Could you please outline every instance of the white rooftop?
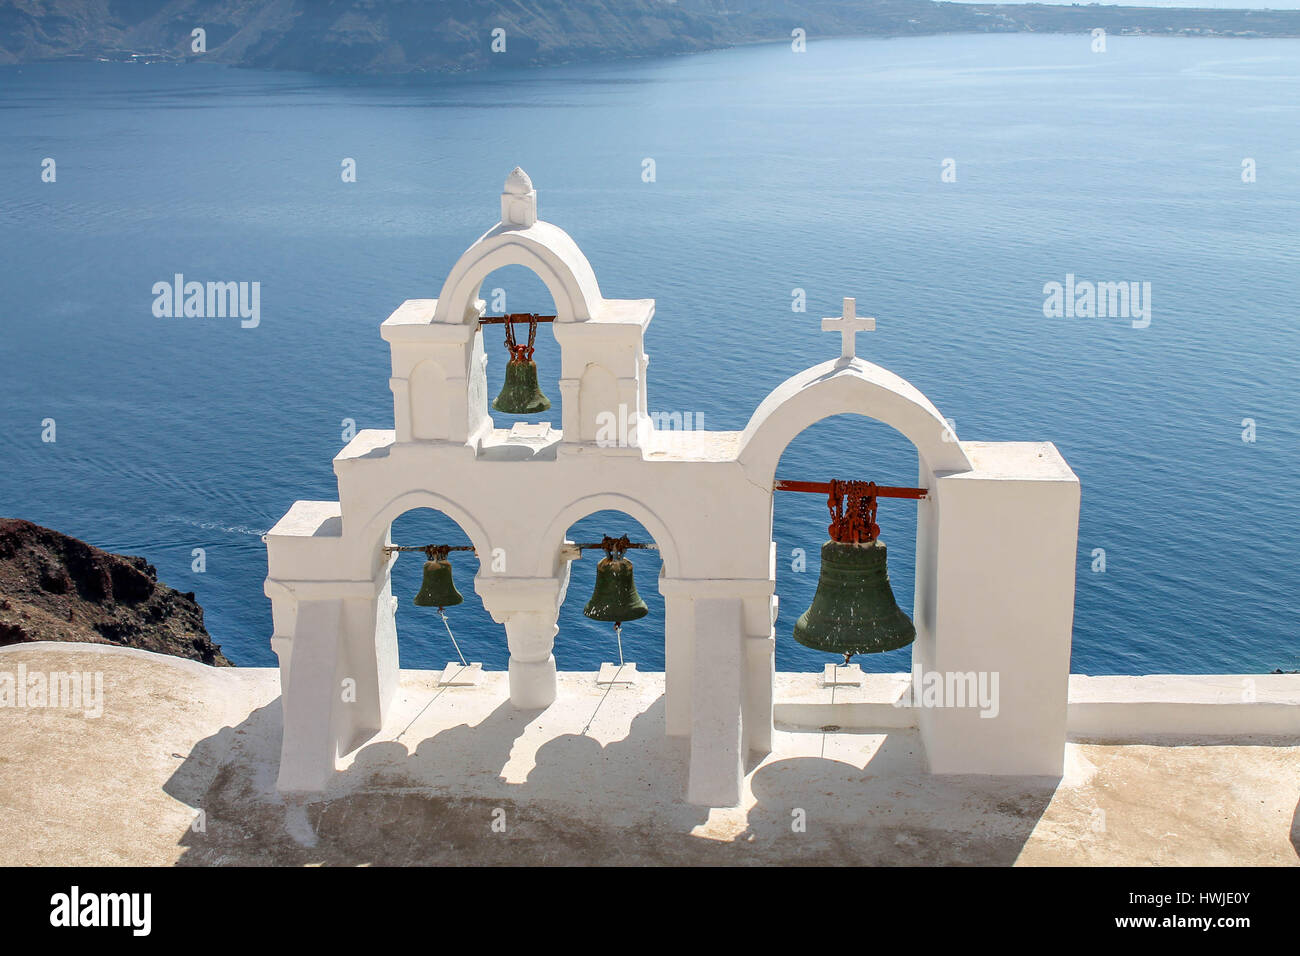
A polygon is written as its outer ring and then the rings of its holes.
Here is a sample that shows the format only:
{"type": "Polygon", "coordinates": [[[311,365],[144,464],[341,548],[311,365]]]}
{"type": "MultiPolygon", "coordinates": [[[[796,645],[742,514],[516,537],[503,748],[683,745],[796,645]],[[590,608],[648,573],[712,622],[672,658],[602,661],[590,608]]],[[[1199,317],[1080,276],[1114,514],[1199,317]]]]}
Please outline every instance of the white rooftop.
{"type": "MultiPolygon", "coordinates": [[[[664,737],[662,674],[637,674],[635,685],[597,685],[595,674],[561,672],[559,699],[543,712],[512,708],[504,672],[487,672],[476,687],[439,687],[439,672],[403,671],[390,727],[348,757],[323,793],[310,799],[286,798],[274,789],[281,731],[278,674],[271,668],[218,669],[159,655],[94,645],[34,644],[0,649],[0,669],[89,670],[104,673],[105,712],[94,720],[69,710],[0,708],[0,762],[26,770],[0,777],[0,865],[235,864],[665,863],[1044,864],[1296,864],[1299,737],[1221,742],[1157,739],[1125,745],[1070,742],[1064,779],[932,776],[925,771],[922,743],[914,728],[871,732],[778,732],[781,753],[747,768],[741,806],[714,810],[685,804],[685,739],[664,737]],[[497,810],[507,829],[492,832],[497,810]]],[[[823,688],[820,675],[779,675],[781,698],[796,703],[855,699],[845,687],[823,688]]],[[[903,690],[897,675],[868,675],[879,706],[903,690]]],[[[1295,711],[1296,680],[1289,676],[1265,689],[1295,711]]],[[[1178,678],[1180,700],[1195,698],[1198,678],[1178,678]]],[[[1102,700],[1098,678],[1091,678],[1090,703],[1102,700]]]]}

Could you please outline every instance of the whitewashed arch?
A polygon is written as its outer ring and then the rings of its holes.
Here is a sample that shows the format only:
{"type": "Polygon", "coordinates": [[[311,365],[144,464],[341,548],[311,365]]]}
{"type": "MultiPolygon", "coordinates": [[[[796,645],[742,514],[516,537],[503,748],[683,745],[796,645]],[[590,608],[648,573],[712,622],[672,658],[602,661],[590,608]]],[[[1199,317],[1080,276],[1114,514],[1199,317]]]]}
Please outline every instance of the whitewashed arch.
{"type": "Polygon", "coordinates": [[[540,549],[534,572],[541,577],[555,574],[554,564],[568,529],[576,522],[598,511],[621,511],[640,522],[658,546],[665,573],[670,578],[680,574],[680,558],[676,542],[668,528],[652,508],[639,500],[620,493],[599,493],[578,498],[559,510],[539,542],[540,549]]]}
{"type": "Polygon", "coordinates": [[[480,564],[480,568],[489,566],[492,550],[491,539],[481,524],[460,504],[440,494],[424,490],[416,490],[397,495],[375,513],[365,524],[360,533],[360,539],[367,555],[381,555],[380,549],[385,545],[389,529],[394,520],[409,511],[424,508],[441,512],[455,522],[469,538],[476,551],[480,564]]]}
{"type": "Polygon", "coordinates": [[[461,257],[451,271],[440,292],[434,318],[435,323],[464,324],[477,321],[479,292],[483,279],[495,270],[512,265],[524,266],[534,272],[546,285],[555,303],[557,322],[584,322],[598,314],[602,299],[595,275],[586,257],[568,234],[554,225],[539,221],[525,230],[501,223],[479,238],[461,257]]]}
{"type": "Polygon", "coordinates": [[[780,459],[788,443],[806,428],[823,419],[838,414],[858,414],[881,421],[903,434],[916,448],[924,466],[932,473],[970,471],[972,464],[936,407],[916,388],[897,375],[862,359],[828,361],[794,376],[773,390],[755,411],[742,435],[738,459],[753,481],[770,488],[780,459]]]}

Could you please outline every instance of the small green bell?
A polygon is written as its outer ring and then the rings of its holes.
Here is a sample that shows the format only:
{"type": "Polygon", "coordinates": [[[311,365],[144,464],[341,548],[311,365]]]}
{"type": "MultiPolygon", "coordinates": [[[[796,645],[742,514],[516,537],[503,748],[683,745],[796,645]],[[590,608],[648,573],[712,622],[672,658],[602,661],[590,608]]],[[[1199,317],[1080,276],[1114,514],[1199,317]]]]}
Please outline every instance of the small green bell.
{"type": "Polygon", "coordinates": [[[508,316],[505,323],[506,331],[505,346],[511,357],[507,363],[502,390],[492,404],[493,409],[509,414],[532,414],[548,410],[551,406],[549,399],[541,392],[538,381],[538,370],[533,358],[537,329],[537,323],[535,315],[529,322],[528,345],[520,345],[515,341],[513,321],[508,316]]]}
{"type": "Polygon", "coordinates": [[[634,582],[632,562],[624,557],[608,555],[597,564],[595,585],[592,596],[583,611],[586,617],[597,621],[612,622],[619,626],[624,622],[638,619],[648,615],[648,607],[638,593],[634,582]]]}
{"type": "Polygon", "coordinates": [[[506,364],[504,384],[499,394],[492,404],[492,408],[503,413],[520,415],[537,413],[550,409],[551,404],[548,398],[540,391],[536,361],[530,358],[522,359],[514,357],[506,364]]]}
{"type": "Polygon", "coordinates": [[[822,546],[820,576],[813,601],[794,626],[793,635],[800,644],[816,650],[844,654],[846,663],[852,654],[885,652],[903,647],[915,641],[915,629],[912,622],[898,606],[889,583],[886,546],[877,539],[859,544],[828,541],[822,546]]]}
{"type": "Polygon", "coordinates": [[[422,586],[413,599],[413,603],[418,606],[443,608],[463,603],[463,597],[454,586],[451,563],[444,558],[425,561],[422,586]]]}

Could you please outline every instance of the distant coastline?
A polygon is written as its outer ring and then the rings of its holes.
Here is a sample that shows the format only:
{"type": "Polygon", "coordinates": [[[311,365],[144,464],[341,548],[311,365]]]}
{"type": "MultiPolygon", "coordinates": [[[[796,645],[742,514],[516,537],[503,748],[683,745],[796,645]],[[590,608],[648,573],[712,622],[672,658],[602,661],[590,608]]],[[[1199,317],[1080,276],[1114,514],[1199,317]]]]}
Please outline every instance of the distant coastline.
{"type": "Polygon", "coordinates": [[[894,0],[850,4],[839,0],[813,0],[797,5],[755,0],[736,12],[716,0],[682,0],[672,5],[643,0],[600,0],[583,4],[581,18],[561,0],[488,0],[482,3],[421,8],[385,0],[318,5],[305,0],[212,1],[197,7],[186,0],[162,0],[105,16],[100,5],[87,0],[62,0],[34,11],[11,0],[0,0],[0,65],[65,60],[151,63],[205,61],[248,68],[335,74],[446,73],[693,53],[764,42],[797,43],[799,30],[808,44],[831,37],[886,37],[981,33],[1090,33],[1098,28],[1111,36],[1240,37],[1300,37],[1300,9],[1285,10],[1028,3],[1003,4],[894,0]]]}
{"type": "Polygon", "coordinates": [[[1035,3],[1000,4],[944,2],[935,5],[946,8],[962,7],[974,10],[979,15],[995,19],[1006,18],[1017,25],[1013,32],[1041,32],[1064,33],[1087,32],[1098,27],[1116,35],[1275,37],[1300,37],[1300,10],[1281,10],[1136,6],[1101,4],[1057,4],[1035,3]]]}

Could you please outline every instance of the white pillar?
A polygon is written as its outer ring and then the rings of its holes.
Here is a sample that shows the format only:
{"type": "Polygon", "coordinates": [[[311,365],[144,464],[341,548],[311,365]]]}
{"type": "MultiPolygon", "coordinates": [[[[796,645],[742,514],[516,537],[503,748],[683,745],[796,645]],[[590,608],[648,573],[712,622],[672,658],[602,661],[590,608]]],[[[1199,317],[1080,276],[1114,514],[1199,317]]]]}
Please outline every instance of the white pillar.
{"type": "Polygon", "coordinates": [[[762,630],[749,629],[745,642],[746,686],[744,696],[745,706],[744,717],[747,749],[764,755],[772,751],[775,669],[774,657],[776,640],[775,629],[777,598],[774,594],[766,593],[746,599],[749,616],[760,618],[762,630]]]}
{"type": "Polygon", "coordinates": [[[558,631],[556,612],[518,613],[509,614],[505,621],[510,654],[508,669],[511,702],[516,708],[525,709],[545,708],[555,701],[557,690],[557,670],[553,651],[554,637],[558,631]]]}
{"type": "Polygon", "coordinates": [[[347,753],[366,736],[380,731],[399,682],[399,661],[395,614],[396,608],[388,572],[389,562],[377,580],[370,582],[356,582],[346,586],[335,584],[312,588],[327,592],[332,585],[343,597],[341,604],[341,654],[345,678],[350,680],[349,722],[352,736],[341,741],[340,753],[347,753]]]}
{"type": "Polygon", "coordinates": [[[664,596],[665,660],[665,722],[667,736],[689,737],[691,730],[692,679],[694,666],[694,606],[690,595],[686,590],[688,583],[661,576],[660,593],[664,596]]]}
{"type": "Polygon", "coordinates": [[[299,603],[296,628],[293,638],[293,661],[287,685],[282,687],[283,727],[281,757],[277,788],[283,791],[320,791],[325,789],[335,769],[341,738],[350,734],[348,715],[341,706],[340,686],[343,668],[341,627],[342,605],[341,600],[306,600],[299,603]]]}
{"type": "Polygon", "coordinates": [[[695,665],[694,670],[688,800],[693,804],[719,807],[736,806],[740,802],[746,751],[743,725],[745,672],[745,638],[743,630],[743,600],[738,597],[701,597],[694,600],[695,665]]]}
{"type": "Polygon", "coordinates": [[[548,707],[555,700],[557,689],[557,667],[552,651],[557,631],[558,611],[566,593],[569,576],[568,562],[562,562],[563,570],[559,578],[513,578],[479,575],[475,580],[475,588],[493,619],[505,626],[510,653],[508,669],[511,703],[522,710],[548,707]]]}
{"type": "Polygon", "coordinates": [[[374,581],[285,581],[269,578],[266,588],[275,603],[276,635],[272,642],[280,661],[283,721],[281,790],[318,790],[324,787],[339,755],[352,751],[381,728],[399,679],[394,609],[386,565],[374,581]]]}
{"type": "Polygon", "coordinates": [[[913,655],[913,691],[922,690],[918,720],[931,772],[1061,776],[1064,760],[1080,490],[1078,480],[1051,443],[962,443],[977,467],[968,472],[937,477],[931,508],[918,532],[918,636],[913,655]],[[988,695],[987,705],[969,700],[972,688],[988,695]],[[931,705],[924,698],[926,681],[931,681],[931,705]]]}

